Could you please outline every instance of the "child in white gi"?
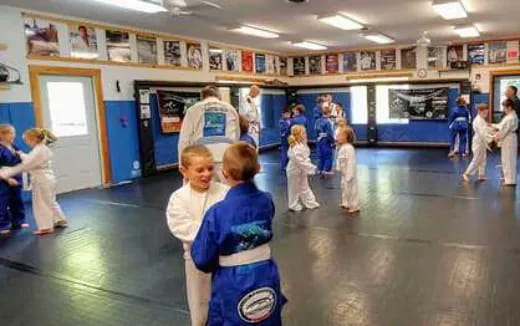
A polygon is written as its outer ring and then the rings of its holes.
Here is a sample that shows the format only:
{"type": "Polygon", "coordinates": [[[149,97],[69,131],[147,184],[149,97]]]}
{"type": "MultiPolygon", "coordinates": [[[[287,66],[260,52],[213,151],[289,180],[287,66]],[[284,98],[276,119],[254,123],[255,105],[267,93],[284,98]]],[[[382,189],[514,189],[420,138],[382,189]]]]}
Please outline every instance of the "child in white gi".
{"type": "Polygon", "coordinates": [[[51,161],[53,154],[47,146],[58,139],[48,130],[39,128],[33,128],[24,132],[23,136],[24,140],[32,149],[29,154],[20,153],[22,163],[16,166],[8,168],[4,168],[0,173],[1,178],[6,179],[24,172],[30,172],[32,189],[32,203],[33,213],[38,228],[33,234],[42,235],[52,233],[54,228],[67,227],[67,221],[59,205],[56,200],[56,178],[51,166],[51,161]]]}
{"type": "Polygon", "coordinates": [[[228,186],[213,181],[215,170],[212,154],[204,145],[193,145],[185,148],[182,153],[180,171],[188,182],[171,195],[166,212],[168,225],[173,235],[183,242],[187,293],[192,326],[205,326],[207,321],[209,300],[211,292],[211,274],[205,274],[196,268],[191,258],[190,252],[191,246],[198,232],[205,214],[210,207],[224,198],[229,188],[228,186]]]}
{"type": "Polygon", "coordinates": [[[288,199],[289,209],[293,211],[301,211],[303,208],[300,202],[308,209],[314,209],[320,206],[315,197],[309,185],[308,179],[308,175],[316,174],[317,167],[310,161],[310,150],[307,144],[307,140],[305,128],[300,125],[296,125],[291,128],[291,134],[289,138],[289,142],[290,148],[288,152],[289,160],[287,168],[288,199]]]}
{"type": "Polygon", "coordinates": [[[355,150],[352,144],[355,142],[355,135],[353,129],[349,127],[338,128],[337,138],[338,148],[336,168],[341,175],[342,200],[340,206],[347,209],[349,214],[354,214],[359,212],[360,210],[358,194],[358,188],[356,172],[356,159],[355,150]]]}
{"type": "Polygon", "coordinates": [[[472,124],[474,133],[472,144],[473,158],[467,169],[462,176],[463,181],[468,182],[473,175],[478,172],[478,180],[482,181],[486,180],[486,166],[488,145],[491,141],[491,130],[486,121],[488,115],[489,109],[488,105],[484,104],[481,104],[477,106],[478,114],[472,124]]]}

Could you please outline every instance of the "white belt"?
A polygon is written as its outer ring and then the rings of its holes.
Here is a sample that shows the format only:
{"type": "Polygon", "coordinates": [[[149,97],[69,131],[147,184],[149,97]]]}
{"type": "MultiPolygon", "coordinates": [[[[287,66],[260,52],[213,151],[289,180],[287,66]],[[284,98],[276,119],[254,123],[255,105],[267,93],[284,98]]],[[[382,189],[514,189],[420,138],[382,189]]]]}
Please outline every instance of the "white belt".
{"type": "Polygon", "coordinates": [[[231,255],[219,257],[219,265],[225,267],[230,267],[237,266],[246,265],[268,260],[271,258],[271,250],[268,244],[263,245],[253,249],[236,253],[231,255]]]}
{"type": "Polygon", "coordinates": [[[467,118],[465,117],[459,117],[454,120],[456,121],[467,121],[467,118]]]}

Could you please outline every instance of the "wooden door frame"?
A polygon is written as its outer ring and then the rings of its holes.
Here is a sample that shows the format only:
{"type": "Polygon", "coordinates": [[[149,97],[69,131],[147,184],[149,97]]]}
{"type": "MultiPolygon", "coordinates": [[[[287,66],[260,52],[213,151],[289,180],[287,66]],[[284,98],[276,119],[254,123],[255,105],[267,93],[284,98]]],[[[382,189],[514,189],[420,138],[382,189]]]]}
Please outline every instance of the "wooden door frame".
{"type": "Polygon", "coordinates": [[[29,65],[29,73],[32,99],[33,103],[36,126],[40,127],[44,126],[40,81],[40,76],[69,76],[90,77],[92,80],[95,99],[96,115],[96,119],[98,126],[98,134],[102,172],[102,182],[103,186],[109,186],[111,183],[111,174],[108,141],[104,100],[102,86],[102,79],[101,70],[97,69],[90,69],[52,66],[29,65]]]}
{"type": "Polygon", "coordinates": [[[509,70],[498,70],[490,71],[489,83],[489,106],[491,109],[489,113],[491,120],[493,117],[493,113],[495,112],[494,103],[495,79],[498,77],[503,77],[520,75],[520,69],[511,69],[509,70]]]}

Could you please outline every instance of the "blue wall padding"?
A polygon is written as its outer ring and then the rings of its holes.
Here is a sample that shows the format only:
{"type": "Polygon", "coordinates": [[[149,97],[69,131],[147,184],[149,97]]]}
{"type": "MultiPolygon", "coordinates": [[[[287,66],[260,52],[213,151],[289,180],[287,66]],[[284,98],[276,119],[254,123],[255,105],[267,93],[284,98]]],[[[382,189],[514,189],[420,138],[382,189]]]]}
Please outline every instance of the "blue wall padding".
{"type": "Polygon", "coordinates": [[[134,164],[140,161],[140,156],[138,138],[138,124],[136,112],[136,105],[135,101],[105,101],[107,132],[112,179],[112,183],[116,184],[123,181],[135,178],[140,176],[140,167],[134,164]]]}
{"type": "Polygon", "coordinates": [[[157,99],[157,94],[152,94],[150,98],[153,132],[156,167],[159,167],[178,163],[178,147],[179,133],[163,134],[161,131],[159,111],[157,99]]]}
{"type": "Polygon", "coordinates": [[[280,144],[280,137],[279,122],[281,115],[283,111],[286,106],[286,98],[285,94],[262,94],[262,118],[262,129],[260,137],[260,146],[275,144],[280,144]]]}
{"type": "Polygon", "coordinates": [[[351,125],[354,130],[356,134],[356,140],[359,141],[367,141],[367,125],[361,125],[357,124],[355,125],[351,125]]]}

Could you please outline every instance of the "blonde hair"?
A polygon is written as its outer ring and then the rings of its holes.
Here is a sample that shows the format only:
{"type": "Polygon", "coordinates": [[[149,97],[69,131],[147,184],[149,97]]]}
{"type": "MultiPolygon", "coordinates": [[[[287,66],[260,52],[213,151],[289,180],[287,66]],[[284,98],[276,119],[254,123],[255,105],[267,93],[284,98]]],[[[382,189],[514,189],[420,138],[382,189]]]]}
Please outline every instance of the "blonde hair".
{"type": "Polygon", "coordinates": [[[336,124],[338,129],[339,128],[344,128],[348,126],[348,124],[346,118],[338,118],[336,124]]]}
{"type": "Polygon", "coordinates": [[[338,135],[345,135],[347,143],[353,144],[356,140],[356,137],[354,129],[348,126],[344,126],[346,127],[342,127],[338,128],[338,132],[337,130],[338,135]]]}
{"type": "Polygon", "coordinates": [[[484,111],[489,110],[489,105],[482,103],[480,104],[478,104],[477,107],[478,112],[480,112],[484,111]]]}
{"type": "Polygon", "coordinates": [[[35,139],[38,144],[42,143],[47,144],[51,144],[57,141],[58,139],[50,130],[43,128],[32,128],[27,130],[23,133],[24,138],[25,137],[30,137],[34,139],[35,139]]]}
{"type": "Polygon", "coordinates": [[[189,168],[190,165],[194,157],[204,157],[209,158],[213,161],[213,157],[212,154],[206,146],[202,145],[192,145],[183,149],[180,159],[181,166],[185,168],[189,168]]]}
{"type": "Polygon", "coordinates": [[[9,124],[0,124],[0,137],[6,134],[15,132],[15,128],[11,125],[9,124]]]}
{"type": "Polygon", "coordinates": [[[330,115],[332,111],[332,110],[328,105],[327,107],[323,107],[322,112],[323,115],[330,115]]]}
{"type": "Polygon", "coordinates": [[[288,138],[288,140],[290,147],[292,147],[299,143],[303,142],[305,138],[306,134],[306,128],[301,125],[296,125],[292,127],[291,128],[291,134],[288,138]]]}
{"type": "Polygon", "coordinates": [[[255,176],[260,170],[260,166],[258,160],[258,156],[255,149],[250,146],[249,144],[241,142],[228,147],[224,154],[223,161],[223,170],[232,178],[237,181],[251,182],[255,176]]]}

